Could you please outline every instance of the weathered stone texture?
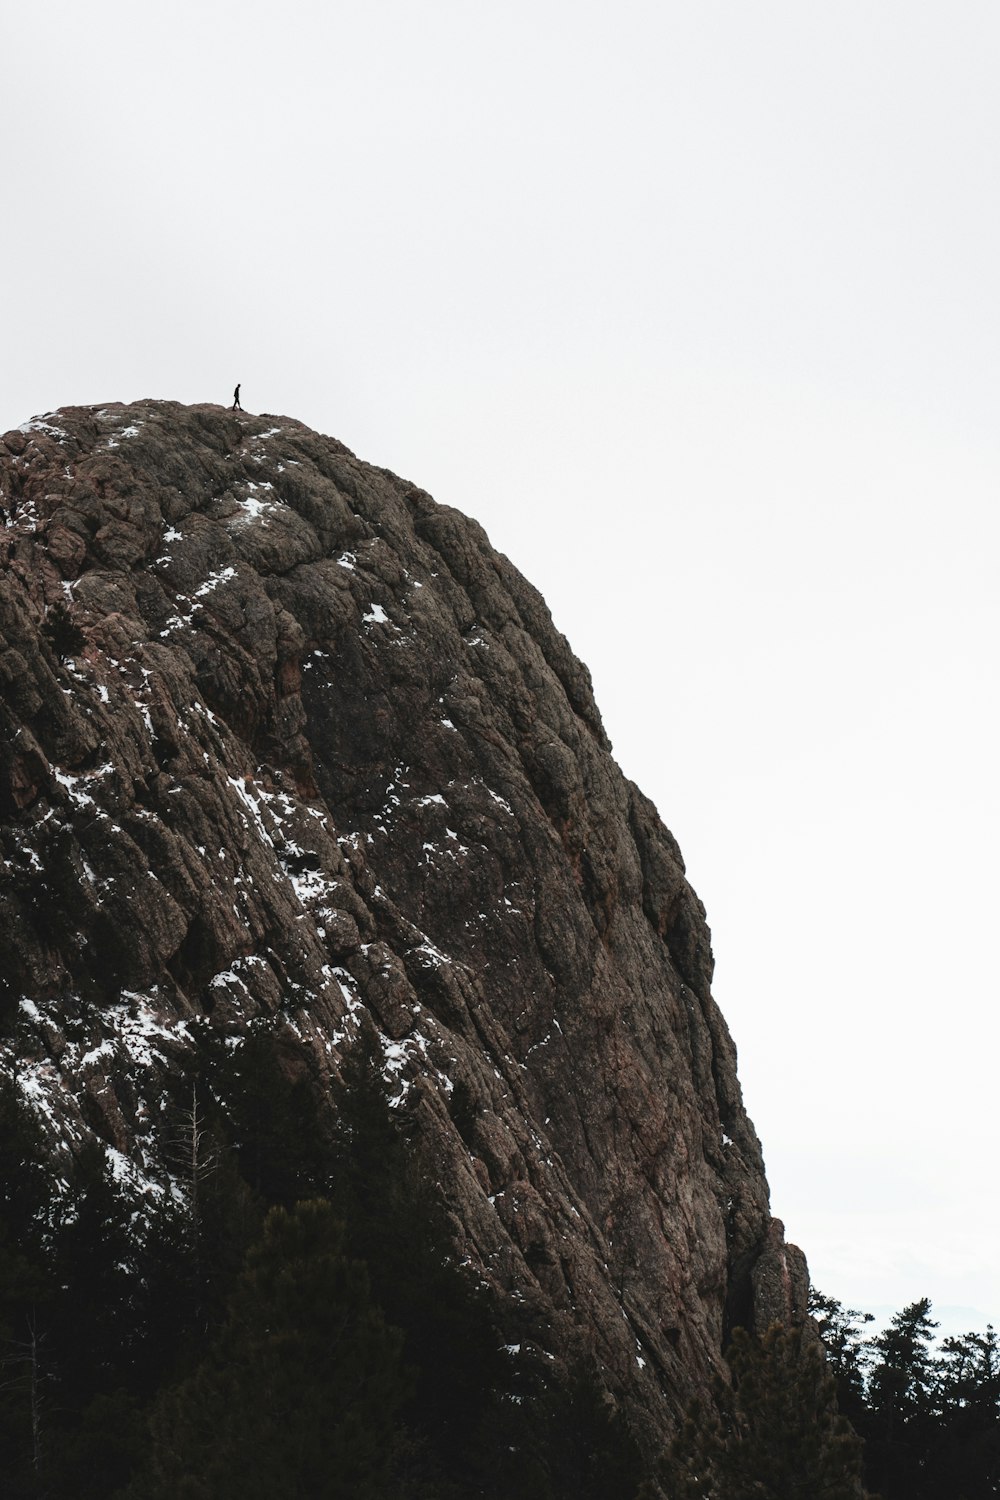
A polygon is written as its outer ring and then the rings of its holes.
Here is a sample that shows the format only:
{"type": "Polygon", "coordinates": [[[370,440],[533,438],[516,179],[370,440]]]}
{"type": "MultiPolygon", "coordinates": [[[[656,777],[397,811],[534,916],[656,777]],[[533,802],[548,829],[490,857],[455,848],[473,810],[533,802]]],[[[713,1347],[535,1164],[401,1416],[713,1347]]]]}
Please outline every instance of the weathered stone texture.
{"type": "Polygon", "coordinates": [[[68,1140],[95,1129],[134,1165],[137,1187],[159,1170],[144,1121],[161,1075],[188,1043],[184,1020],[198,1014],[233,1032],[261,1013],[274,1015],[330,1069],[364,1010],[372,1017],[454,1210],[461,1251],[507,1294],[513,1326],[557,1355],[581,1346],[596,1352],[613,1390],[659,1434],[717,1366],[728,1325],[802,1312],[805,1265],[771,1218],[759,1142],[742,1106],[734,1048],[711,994],[710,933],[673,838],[613,761],[588,678],[537,594],[473,521],[294,421],[146,400],[130,406],[64,409],[0,439],[0,488],[14,521],[0,532],[0,990],[19,1023],[3,1042],[3,1058],[68,1140]],[[87,641],[81,655],[61,665],[41,630],[47,607],[66,600],[87,641]],[[475,1104],[453,1123],[452,1090],[475,1104]]]}

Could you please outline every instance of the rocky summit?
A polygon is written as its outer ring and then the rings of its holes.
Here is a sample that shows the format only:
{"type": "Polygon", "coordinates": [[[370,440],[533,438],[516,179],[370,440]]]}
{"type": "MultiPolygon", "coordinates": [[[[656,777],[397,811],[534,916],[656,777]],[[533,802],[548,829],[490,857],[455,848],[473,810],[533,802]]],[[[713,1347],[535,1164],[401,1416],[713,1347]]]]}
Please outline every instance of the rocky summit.
{"type": "Polygon", "coordinates": [[[458,1257],[498,1291],[514,1336],[559,1359],[582,1348],[638,1427],[662,1439],[692,1396],[707,1391],[732,1328],[804,1317],[806,1265],[771,1215],[760,1145],[742,1104],[733,1043],[713,998],[710,935],[674,838],[614,762],[589,681],[539,596],[471,519],[293,420],[205,406],[147,401],[55,411],[0,438],[0,858],[0,1064],[44,1125],[54,1160],[97,1137],[137,1200],[162,1191],[171,1174],[153,1127],[164,1086],[207,1028],[234,1047],[260,1017],[278,1028],[288,1069],[308,1066],[332,1080],[366,1017],[380,1036],[387,1082],[446,1198],[458,1257]]]}

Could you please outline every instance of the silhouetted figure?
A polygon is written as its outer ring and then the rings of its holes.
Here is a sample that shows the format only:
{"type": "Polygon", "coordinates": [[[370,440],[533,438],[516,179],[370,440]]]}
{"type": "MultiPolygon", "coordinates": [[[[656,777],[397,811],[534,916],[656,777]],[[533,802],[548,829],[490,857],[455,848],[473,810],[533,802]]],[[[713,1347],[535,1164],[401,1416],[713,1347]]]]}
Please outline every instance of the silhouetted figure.
{"type": "Polygon", "coordinates": [[[243,410],[240,400],[240,383],[236,384],[234,395],[233,409],[243,410]]]}
{"type": "Polygon", "coordinates": [[[6,508],[0,504],[0,525],[6,527],[8,523],[8,517],[6,508]]]}

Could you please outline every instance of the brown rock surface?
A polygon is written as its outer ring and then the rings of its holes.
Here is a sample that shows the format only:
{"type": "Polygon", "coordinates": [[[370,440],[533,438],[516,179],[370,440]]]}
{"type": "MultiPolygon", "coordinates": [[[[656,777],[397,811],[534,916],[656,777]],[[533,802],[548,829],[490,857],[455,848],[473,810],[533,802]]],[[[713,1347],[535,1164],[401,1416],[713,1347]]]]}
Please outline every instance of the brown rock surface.
{"type": "Polygon", "coordinates": [[[674,839],[612,759],[588,678],[537,594],[473,521],[291,420],[145,400],[130,406],[63,409],[0,439],[0,490],[14,520],[0,532],[0,1011],[0,1059],[65,1141],[95,1130],[121,1154],[138,1190],[165,1169],[152,1152],[144,1102],[189,1040],[185,1022],[197,1014],[234,1033],[262,1013],[280,1015],[291,1039],[333,1069],[363,1010],[381,1030],[390,1069],[453,1207],[461,1252],[505,1293],[513,1327],[557,1355],[580,1345],[597,1353],[610,1387],[655,1435],[668,1432],[691,1393],[705,1389],[731,1324],[803,1313],[805,1264],[771,1217],[759,1143],[742,1105],[733,1044],[712,997],[710,936],[674,839]],[[62,665],[41,628],[55,602],[67,602],[87,644],[62,665]],[[460,1135],[448,1107],[459,1081],[476,1106],[460,1135]]]}

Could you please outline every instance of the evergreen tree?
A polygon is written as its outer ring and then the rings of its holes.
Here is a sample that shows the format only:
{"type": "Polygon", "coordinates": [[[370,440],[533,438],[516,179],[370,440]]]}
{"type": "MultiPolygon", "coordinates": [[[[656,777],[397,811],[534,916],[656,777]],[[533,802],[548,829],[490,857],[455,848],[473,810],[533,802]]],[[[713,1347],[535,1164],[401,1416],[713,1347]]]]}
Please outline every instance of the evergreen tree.
{"type": "Polygon", "coordinates": [[[737,1328],[727,1358],[732,1376],[731,1384],[719,1378],[715,1386],[715,1412],[696,1403],[671,1451],[668,1490],[674,1500],[858,1500],[861,1495],[861,1444],[837,1409],[834,1381],[826,1367],[821,1348],[802,1326],[788,1330],[775,1323],[760,1340],[737,1328]]]}
{"type": "Polygon", "coordinates": [[[938,1409],[945,1413],[958,1407],[977,1408],[995,1415],[1000,1404],[1000,1342],[992,1325],[988,1325],[985,1334],[970,1332],[959,1337],[948,1337],[943,1340],[936,1361],[935,1395],[938,1409]]]}
{"type": "Polygon", "coordinates": [[[810,1288],[809,1299],[809,1312],[816,1320],[830,1370],[836,1383],[838,1406],[841,1412],[856,1427],[865,1420],[866,1409],[865,1377],[868,1360],[868,1346],[862,1332],[864,1326],[874,1321],[872,1314],[846,1308],[837,1300],[810,1288]]]}
{"type": "Polygon", "coordinates": [[[935,1433],[926,1458],[927,1493],[945,1500],[983,1500],[1000,1495],[1000,1349],[994,1328],[988,1326],[985,1334],[970,1333],[944,1339],[936,1359],[935,1433]]]}
{"type": "Polygon", "coordinates": [[[76,1392],[91,1396],[97,1390],[106,1390],[130,1377],[132,1354],[141,1335],[141,1293],[136,1272],[136,1242],[131,1223],[133,1204],[117,1186],[110,1171],[104,1146],[95,1139],[84,1145],[73,1164],[69,1191],[62,1206],[59,1229],[53,1240],[53,1268],[59,1291],[51,1314],[58,1372],[60,1407],[67,1411],[76,1407],[76,1392]]]}
{"type": "Polygon", "coordinates": [[[866,1481],[888,1500],[980,1500],[1000,1494],[1000,1354],[994,1329],[946,1339],[935,1349],[930,1300],[922,1298],[894,1316],[886,1329],[869,1341],[862,1340],[858,1322],[871,1323],[871,1316],[844,1309],[840,1303],[813,1290],[809,1307],[817,1318],[832,1370],[837,1378],[839,1403],[865,1442],[866,1481]]]}
{"type": "Polygon", "coordinates": [[[375,1298],[389,1320],[403,1331],[405,1360],[414,1374],[413,1392],[402,1413],[411,1434],[419,1434],[428,1463],[432,1456],[442,1476],[464,1474],[479,1429],[498,1396],[509,1387],[511,1371],[488,1297],[454,1261],[449,1226],[437,1191],[426,1175],[406,1134],[406,1116],[390,1107],[379,1040],[373,1028],[365,1028],[346,1058],[335,1094],[337,1108],[332,1175],[333,1200],[346,1225],[350,1253],[367,1263],[375,1298]]]}
{"type": "Polygon", "coordinates": [[[252,1190],[269,1205],[289,1206],[312,1196],[324,1196],[329,1192],[332,1155],[330,1124],[320,1107],[321,1088],[308,1054],[297,1044],[292,1051],[289,1037],[272,1016],[253,1020],[239,1044],[233,1047],[206,1030],[200,1054],[203,1082],[220,1105],[220,1125],[237,1156],[240,1172],[252,1190]]]}
{"type": "Polygon", "coordinates": [[[0,1077],[0,1242],[16,1248],[20,1253],[36,1259],[41,1257],[51,1195],[49,1165],[41,1133],[34,1115],[22,1100],[15,1084],[7,1077],[0,1077]]]}
{"type": "Polygon", "coordinates": [[[46,1353],[52,1413],[44,1463],[46,1493],[81,1500],[101,1500],[127,1479],[139,1439],[138,1409],[130,1394],[143,1344],[143,1291],[136,1266],[136,1241],[131,1222],[133,1204],[113,1179],[104,1146],[94,1140],[83,1147],[73,1164],[68,1192],[53,1241],[53,1269],[56,1286],[48,1308],[46,1353]]]}
{"type": "Polygon", "coordinates": [[[554,1500],[635,1500],[644,1471],[638,1448],[621,1413],[610,1406],[594,1371],[580,1370],[556,1388],[544,1406],[548,1436],[544,1448],[554,1500]]]}
{"type": "Polygon", "coordinates": [[[931,1493],[927,1485],[927,1457],[934,1442],[936,1374],[932,1346],[936,1323],[930,1318],[931,1302],[924,1297],[893,1316],[890,1325],[870,1342],[874,1360],[868,1384],[867,1399],[869,1411],[866,1427],[867,1464],[871,1482],[890,1500],[903,1495],[909,1500],[922,1500],[931,1493]]]}
{"type": "Polygon", "coordinates": [[[3,1475],[3,1494],[13,1500],[32,1500],[41,1494],[51,1403],[50,1363],[48,1341],[50,1306],[56,1290],[47,1238],[51,1190],[45,1167],[45,1152],[38,1124],[12,1081],[0,1078],[0,1471],[3,1475]]]}
{"type": "Polygon", "coordinates": [[[870,1403],[874,1411],[884,1413],[889,1427],[912,1422],[930,1410],[935,1379],[931,1347],[937,1323],[930,1318],[931,1302],[923,1297],[892,1317],[890,1326],[872,1340],[871,1345],[876,1361],[872,1370],[869,1389],[870,1403]]]}
{"type": "Polygon", "coordinates": [[[636,1500],[643,1475],[642,1458],[623,1418],[609,1403],[595,1371],[583,1367],[564,1376],[536,1361],[520,1372],[522,1379],[514,1399],[499,1402],[493,1419],[480,1433],[477,1456],[477,1492],[487,1500],[504,1500],[515,1494],[522,1500],[636,1500]]]}
{"type": "Polygon", "coordinates": [[[136,1500],[297,1500],[381,1500],[391,1494],[388,1473],[396,1413],[406,1392],[400,1361],[401,1339],[372,1304],[366,1269],[346,1256],[343,1227],[327,1202],[316,1200],[269,1213],[262,1241],[251,1252],[231,1300],[225,1328],[193,1375],[159,1399],[151,1421],[151,1448],[147,1464],[126,1493],[136,1500]]]}

